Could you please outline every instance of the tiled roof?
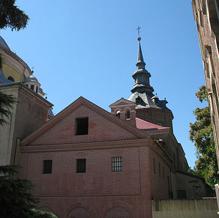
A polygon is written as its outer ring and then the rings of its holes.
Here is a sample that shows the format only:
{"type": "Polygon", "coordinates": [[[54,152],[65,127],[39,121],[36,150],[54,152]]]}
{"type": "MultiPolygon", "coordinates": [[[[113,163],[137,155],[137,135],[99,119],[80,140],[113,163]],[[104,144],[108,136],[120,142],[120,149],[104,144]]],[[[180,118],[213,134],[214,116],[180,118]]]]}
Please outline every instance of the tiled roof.
{"type": "Polygon", "coordinates": [[[160,125],[155,124],[141,119],[140,118],[136,118],[136,127],[139,129],[149,129],[147,130],[152,129],[157,129],[159,130],[168,128],[169,127],[164,127],[160,125]]]}

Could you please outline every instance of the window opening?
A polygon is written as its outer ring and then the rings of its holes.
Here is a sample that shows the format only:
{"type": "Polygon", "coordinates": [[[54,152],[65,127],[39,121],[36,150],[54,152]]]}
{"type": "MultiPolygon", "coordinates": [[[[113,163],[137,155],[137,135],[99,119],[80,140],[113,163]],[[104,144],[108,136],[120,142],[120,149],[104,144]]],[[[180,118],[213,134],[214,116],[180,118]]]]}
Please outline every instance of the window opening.
{"type": "Polygon", "coordinates": [[[120,118],[120,111],[117,111],[116,113],[116,117],[120,118]]]}
{"type": "Polygon", "coordinates": [[[130,110],[127,110],[125,114],[126,121],[127,120],[131,118],[130,110]]]}
{"type": "Polygon", "coordinates": [[[13,77],[11,76],[9,76],[8,79],[9,80],[13,82],[15,81],[13,77]]]}
{"type": "Polygon", "coordinates": [[[76,121],[76,135],[87,135],[88,133],[88,117],[84,117],[86,118],[77,118],[76,121]]]}
{"type": "Polygon", "coordinates": [[[79,173],[85,173],[86,171],[86,159],[77,159],[76,162],[76,172],[79,173]]]}
{"type": "Polygon", "coordinates": [[[52,172],[52,160],[43,160],[43,174],[51,174],[52,172]]]}
{"type": "Polygon", "coordinates": [[[122,170],[122,157],[120,156],[115,156],[117,157],[112,157],[112,161],[111,159],[112,163],[112,172],[121,172],[122,170]]]}

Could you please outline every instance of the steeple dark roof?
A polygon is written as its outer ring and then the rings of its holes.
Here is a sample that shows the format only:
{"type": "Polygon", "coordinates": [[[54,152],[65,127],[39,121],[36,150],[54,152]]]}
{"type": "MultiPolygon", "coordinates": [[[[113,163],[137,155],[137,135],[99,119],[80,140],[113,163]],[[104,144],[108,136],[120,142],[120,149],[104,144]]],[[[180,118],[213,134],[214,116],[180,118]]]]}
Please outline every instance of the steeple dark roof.
{"type": "Polygon", "coordinates": [[[166,107],[167,101],[165,100],[159,100],[159,98],[153,94],[154,89],[153,88],[150,84],[150,80],[151,74],[145,69],[145,65],[146,65],[144,61],[143,54],[141,46],[141,37],[138,37],[138,52],[137,65],[136,63],[137,69],[132,76],[135,81],[135,83],[131,91],[132,93],[128,100],[135,102],[138,108],[144,107],[148,108],[149,107],[161,108],[166,107]]]}
{"type": "Polygon", "coordinates": [[[144,61],[143,55],[141,47],[141,41],[140,43],[141,39],[139,36],[138,41],[139,42],[138,45],[139,45],[138,52],[138,57],[136,67],[137,65],[138,69],[140,69],[145,68],[145,64],[146,65],[144,61]]]}

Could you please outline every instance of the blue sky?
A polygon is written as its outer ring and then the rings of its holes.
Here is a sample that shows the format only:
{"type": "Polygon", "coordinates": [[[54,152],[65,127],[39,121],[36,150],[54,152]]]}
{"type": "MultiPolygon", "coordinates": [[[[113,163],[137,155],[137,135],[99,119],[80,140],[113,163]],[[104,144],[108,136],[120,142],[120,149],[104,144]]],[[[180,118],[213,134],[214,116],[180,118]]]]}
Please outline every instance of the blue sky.
{"type": "Polygon", "coordinates": [[[195,97],[195,93],[204,82],[204,77],[196,27],[193,18],[191,0],[181,0],[177,1],[169,0],[164,1],[144,0],[82,0],[78,1],[66,0],[17,0],[17,5],[29,15],[30,19],[27,28],[18,32],[7,29],[0,32],[13,51],[23,58],[33,69],[50,101],[54,104],[54,112],[58,112],[80,96],[84,96],[98,105],[108,110],[108,105],[122,97],[128,98],[131,89],[134,83],[132,77],[135,67],[137,56],[137,26],[141,26],[142,46],[147,70],[152,74],[151,83],[160,98],[167,98],[169,107],[174,113],[174,132],[179,142],[183,145],[189,164],[194,167],[195,158],[195,149],[189,138],[189,123],[194,121],[193,111],[196,107],[201,105],[195,97]]]}

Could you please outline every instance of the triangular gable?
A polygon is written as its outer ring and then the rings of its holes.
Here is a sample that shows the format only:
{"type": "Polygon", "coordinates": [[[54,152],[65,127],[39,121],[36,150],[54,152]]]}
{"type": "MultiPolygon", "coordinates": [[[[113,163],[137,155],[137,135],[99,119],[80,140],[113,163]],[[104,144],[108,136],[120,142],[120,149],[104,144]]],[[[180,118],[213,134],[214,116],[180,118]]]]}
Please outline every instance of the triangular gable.
{"type": "Polygon", "coordinates": [[[122,105],[127,106],[133,106],[137,105],[133,102],[123,98],[120,99],[110,105],[109,107],[112,108],[120,106],[124,106],[122,105]]]}
{"type": "MultiPolygon", "coordinates": [[[[96,105],[84,98],[81,97],[67,107],[62,111],[56,115],[53,119],[50,120],[39,129],[26,138],[22,141],[22,145],[26,145],[38,141],[36,144],[41,144],[43,138],[49,142],[52,138],[56,137],[66,137],[66,141],[61,142],[64,143],[71,143],[67,139],[67,135],[71,130],[70,125],[73,125],[73,114],[77,112],[78,113],[83,110],[87,113],[91,113],[93,116],[97,116],[99,121],[98,125],[102,125],[107,128],[103,132],[100,128],[100,133],[101,131],[105,134],[110,131],[107,126],[113,128],[114,133],[121,132],[121,139],[147,138],[148,136],[143,133],[134,127],[130,126],[129,124],[124,121],[120,120],[115,116],[96,105]],[[62,132],[63,131],[61,136],[60,135],[60,128],[62,132]],[[45,137],[46,133],[49,136],[45,137]],[[65,128],[65,133],[64,131],[65,128]]],[[[117,134],[112,134],[108,136],[113,140],[117,140],[117,138],[113,136],[117,134]]],[[[100,135],[99,131],[97,135],[101,136],[100,135]]],[[[75,134],[72,131],[71,134],[75,134]]],[[[96,140],[101,140],[97,138],[96,140]]],[[[89,140],[89,135],[88,138],[89,140]]]]}

